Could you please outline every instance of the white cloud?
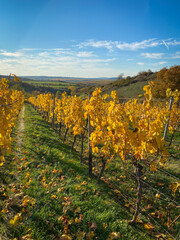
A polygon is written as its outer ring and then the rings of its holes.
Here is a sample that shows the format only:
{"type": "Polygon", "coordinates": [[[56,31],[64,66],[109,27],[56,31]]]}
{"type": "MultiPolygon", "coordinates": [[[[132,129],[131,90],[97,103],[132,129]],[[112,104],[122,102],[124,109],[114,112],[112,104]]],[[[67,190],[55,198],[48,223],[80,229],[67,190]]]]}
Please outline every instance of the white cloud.
{"type": "Polygon", "coordinates": [[[21,52],[9,52],[4,50],[0,50],[0,54],[1,56],[12,57],[19,57],[23,55],[23,53],[21,52]]]}
{"type": "Polygon", "coordinates": [[[108,41],[106,40],[102,41],[98,41],[91,39],[92,40],[88,40],[77,45],[80,48],[92,47],[97,48],[105,48],[110,51],[112,51],[116,49],[123,50],[134,51],[142,49],[158,47],[159,46],[164,45],[164,41],[168,47],[171,46],[175,46],[180,45],[180,41],[175,40],[171,39],[167,39],[161,40],[162,39],[151,38],[153,39],[141,40],[143,41],[130,42],[112,41],[108,41]]]}
{"type": "Polygon", "coordinates": [[[78,52],[77,55],[79,57],[89,57],[94,56],[93,53],[94,52],[88,52],[82,51],[84,52],[78,52]]]}
{"type": "Polygon", "coordinates": [[[121,42],[116,44],[116,47],[121,50],[128,50],[132,51],[140,49],[144,49],[150,47],[155,47],[159,45],[158,41],[154,39],[148,39],[150,40],[145,40],[138,42],[130,42],[132,43],[121,42]]]}
{"type": "MultiPolygon", "coordinates": [[[[114,76],[114,71],[112,72],[110,65],[116,58],[98,57],[91,52],[73,50],[69,49],[46,49],[39,50],[35,49],[21,49],[13,53],[22,53],[20,54],[2,54],[0,57],[0,65],[1,67],[0,74],[9,74],[11,71],[17,75],[43,75],[62,76],[97,77],[107,76],[111,77],[114,76]]],[[[1,53],[12,53],[4,50],[0,52],[1,53]]],[[[118,75],[118,69],[117,72],[118,75]]]]}
{"type": "Polygon", "coordinates": [[[115,58],[110,58],[112,59],[86,59],[82,60],[82,62],[91,63],[105,63],[112,62],[116,60],[115,58]]]}
{"type": "Polygon", "coordinates": [[[36,48],[23,48],[19,50],[22,51],[37,51],[42,49],[36,48]]]}
{"type": "Polygon", "coordinates": [[[140,42],[135,42],[127,43],[129,42],[111,41],[100,41],[90,40],[83,42],[79,44],[78,45],[79,48],[90,47],[101,48],[105,48],[111,51],[115,49],[124,50],[134,51],[140,49],[144,49],[150,47],[155,47],[159,45],[160,45],[160,40],[152,39],[147,39],[149,40],[138,41],[140,42]]]}
{"type": "Polygon", "coordinates": [[[180,41],[174,40],[169,40],[171,41],[166,41],[166,44],[171,46],[175,46],[180,45],[180,41]]]}
{"type": "Polygon", "coordinates": [[[111,41],[96,41],[91,39],[91,40],[86,41],[81,43],[77,45],[79,48],[89,47],[100,48],[105,48],[111,51],[113,48],[114,43],[111,41]]]}
{"type": "MultiPolygon", "coordinates": [[[[7,49],[0,49],[0,74],[8,74],[11,72],[20,75],[39,75],[66,76],[89,77],[100,77],[104,76],[107,77],[118,76],[122,71],[127,75],[131,75],[136,73],[141,68],[151,67],[162,68],[167,63],[168,59],[171,59],[171,64],[176,63],[180,56],[180,51],[177,51],[178,48],[176,47],[176,52],[173,53],[172,48],[167,54],[167,48],[165,53],[161,52],[164,44],[162,40],[154,39],[150,39],[136,42],[129,42],[131,43],[116,41],[101,41],[89,40],[79,44],[80,45],[74,45],[68,48],[24,48],[11,51],[7,49]],[[160,46],[161,50],[157,53],[153,53],[149,50],[143,50],[143,49],[156,47],[160,46]],[[155,63],[155,61],[151,63],[144,61],[148,59],[156,60],[160,62],[155,63]],[[129,53],[122,53],[123,50],[130,51],[129,53]],[[140,50],[138,53],[134,50],[140,50]],[[102,48],[100,52],[98,48],[102,48]]],[[[169,48],[180,44],[177,40],[169,39],[164,40],[169,48]]]]}
{"type": "Polygon", "coordinates": [[[165,54],[163,53],[143,53],[140,55],[146,58],[154,59],[158,59],[163,58],[161,57],[165,54]]]}
{"type": "Polygon", "coordinates": [[[161,61],[159,62],[153,63],[152,65],[154,66],[167,64],[167,62],[165,61],[161,61]]]}

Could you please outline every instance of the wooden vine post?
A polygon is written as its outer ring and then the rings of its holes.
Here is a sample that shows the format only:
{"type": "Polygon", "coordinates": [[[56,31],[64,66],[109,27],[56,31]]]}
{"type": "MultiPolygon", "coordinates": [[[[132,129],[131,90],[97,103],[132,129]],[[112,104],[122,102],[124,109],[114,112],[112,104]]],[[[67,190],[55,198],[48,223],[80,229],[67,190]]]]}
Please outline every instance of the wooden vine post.
{"type": "MultiPolygon", "coordinates": [[[[171,113],[170,113],[168,121],[166,125],[165,124],[164,136],[164,140],[166,140],[166,137],[168,132],[170,117],[171,113]]],[[[171,111],[173,103],[173,99],[174,101],[173,96],[171,96],[169,104],[169,111],[171,111]]]]}
{"type": "Polygon", "coordinates": [[[130,222],[131,224],[135,224],[136,220],[140,210],[140,206],[142,195],[142,183],[141,179],[143,174],[142,173],[142,168],[143,168],[141,164],[140,166],[140,164],[136,162],[134,165],[135,165],[136,169],[136,173],[137,185],[138,183],[137,188],[137,196],[136,205],[135,212],[133,218],[130,222]]]}
{"type": "Polygon", "coordinates": [[[62,123],[60,121],[59,126],[59,136],[61,136],[61,131],[62,123]]]}
{"type": "Polygon", "coordinates": [[[101,156],[102,166],[100,173],[98,177],[97,183],[99,184],[102,176],[105,169],[106,163],[106,161],[103,156],[101,156]]]}
{"type": "MultiPolygon", "coordinates": [[[[90,116],[88,113],[88,152],[89,166],[89,175],[92,175],[92,148],[90,142],[91,128],[90,120],[90,116]]],[[[88,103],[90,100],[90,95],[89,93],[88,103]]]]}
{"type": "Polygon", "coordinates": [[[63,141],[64,143],[66,141],[66,137],[69,129],[67,126],[65,133],[63,141]]]}
{"type": "Polygon", "coordinates": [[[53,108],[52,109],[53,113],[52,126],[53,130],[55,126],[55,112],[54,114],[55,106],[55,94],[53,94],[53,108]]]}
{"type": "Polygon", "coordinates": [[[74,148],[74,146],[76,141],[77,135],[75,135],[74,138],[71,149],[71,152],[74,148]]]}
{"type": "MultiPolygon", "coordinates": [[[[61,133],[62,123],[60,119],[59,128],[59,136],[61,136],[61,133]]],[[[62,107],[62,102],[61,105],[62,107]]]]}

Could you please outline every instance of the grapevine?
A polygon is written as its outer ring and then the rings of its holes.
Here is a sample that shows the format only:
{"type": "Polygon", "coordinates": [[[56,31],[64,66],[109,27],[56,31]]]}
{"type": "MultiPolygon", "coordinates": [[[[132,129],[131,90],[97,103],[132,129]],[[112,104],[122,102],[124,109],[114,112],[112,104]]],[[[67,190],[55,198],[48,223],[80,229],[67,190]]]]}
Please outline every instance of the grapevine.
{"type": "MultiPolygon", "coordinates": [[[[5,157],[6,153],[10,153],[11,151],[11,140],[12,140],[11,136],[12,130],[16,123],[17,118],[24,101],[24,97],[22,92],[20,91],[14,90],[10,90],[9,87],[8,81],[6,78],[2,78],[0,82],[0,117],[1,115],[0,122],[0,166],[2,166],[5,161],[5,157]]],[[[18,81],[18,79],[15,75],[15,81],[18,81]]]]}

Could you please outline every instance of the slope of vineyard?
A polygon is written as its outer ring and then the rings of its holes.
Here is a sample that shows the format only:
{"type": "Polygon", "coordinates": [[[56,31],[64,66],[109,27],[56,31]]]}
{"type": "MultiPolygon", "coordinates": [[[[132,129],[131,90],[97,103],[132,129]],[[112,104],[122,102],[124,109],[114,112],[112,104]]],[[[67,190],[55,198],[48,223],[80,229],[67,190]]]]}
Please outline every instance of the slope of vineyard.
{"type": "Polygon", "coordinates": [[[0,197],[1,212],[0,217],[0,238],[5,239],[47,239],[66,240],[84,239],[89,240],[98,239],[103,240],[124,239],[149,239],[162,238],[169,240],[177,236],[179,225],[179,214],[177,210],[179,205],[179,173],[173,169],[173,164],[177,164],[179,149],[176,143],[179,139],[177,133],[172,141],[173,145],[169,148],[162,135],[165,124],[169,123],[169,130],[168,137],[177,130],[178,133],[179,113],[178,100],[180,92],[168,90],[167,96],[175,99],[170,113],[168,102],[159,102],[153,101],[151,91],[152,83],[144,88],[144,99],[134,99],[124,103],[119,102],[116,91],[111,91],[111,96],[103,95],[100,88],[96,89],[88,99],[82,100],[76,96],[68,96],[64,93],[59,99],[49,93],[30,97],[29,100],[35,109],[30,104],[26,102],[25,117],[24,129],[24,135],[20,134],[21,141],[20,154],[15,151],[19,143],[15,144],[13,153],[8,156],[7,160],[0,169],[1,182],[0,197]],[[87,148],[93,150],[93,159],[91,163],[87,148]],[[91,133],[86,131],[91,128],[91,133]],[[88,134],[90,145],[88,146],[88,134]]]}
{"type": "MultiPolygon", "coordinates": [[[[154,81],[157,75],[157,73],[155,72],[141,72],[135,76],[131,77],[122,78],[115,80],[117,81],[112,81],[112,82],[105,85],[102,82],[101,86],[103,94],[110,94],[112,90],[113,91],[116,90],[118,94],[119,97],[123,97],[127,98],[136,97],[140,94],[143,94],[143,87],[148,84],[148,81],[154,81]]],[[[79,91],[80,94],[83,94],[94,91],[96,87],[96,86],[88,86],[84,88],[81,88],[79,91]]]]}
{"type": "MultiPolygon", "coordinates": [[[[164,234],[170,239],[174,239],[164,231],[164,229],[175,236],[177,231],[168,230],[166,225],[162,224],[162,218],[166,222],[165,218],[159,216],[164,214],[163,207],[169,204],[173,207],[174,203],[164,197],[159,191],[163,192],[166,196],[176,202],[178,198],[177,191],[173,199],[168,185],[175,179],[170,176],[164,174],[160,172],[154,174],[150,172],[151,180],[147,182],[158,190],[154,190],[145,187],[146,195],[142,205],[144,209],[141,214],[137,223],[134,227],[128,224],[127,219],[131,219],[133,209],[131,205],[133,193],[131,189],[136,185],[133,179],[128,176],[122,164],[118,161],[109,165],[109,170],[105,171],[104,181],[99,185],[96,184],[96,178],[90,178],[88,175],[88,167],[79,163],[79,153],[80,147],[77,142],[76,147],[77,151],[71,152],[70,143],[73,139],[68,135],[69,140],[65,143],[59,138],[57,133],[52,130],[46,121],[41,118],[33,109],[26,103],[25,118],[24,144],[22,148],[22,158],[15,157],[11,163],[7,162],[1,168],[1,174],[9,185],[3,183],[1,189],[1,203],[2,209],[0,214],[1,222],[0,232],[4,239],[10,239],[23,237],[22,239],[98,239],[102,240],[107,239],[154,239],[156,235],[164,234]],[[155,219],[158,223],[153,222],[151,215],[155,219]],[[163,227],[158,226],[159,222],[163,227]],[[7,172],[3,176],[2,172],[7,172]],[[156,196],[156,200],[154,202],[154,196],[156,196]],[[157,217],[152,215],[157,213],[157,217]]],[[[99,167],[96,165],[93,171],[97,171],[99,167]]],[[[133,174],[130,168],[127,173],[133,174]]],[[[171,209],[171,218],[173,213],[171,209]]]]}

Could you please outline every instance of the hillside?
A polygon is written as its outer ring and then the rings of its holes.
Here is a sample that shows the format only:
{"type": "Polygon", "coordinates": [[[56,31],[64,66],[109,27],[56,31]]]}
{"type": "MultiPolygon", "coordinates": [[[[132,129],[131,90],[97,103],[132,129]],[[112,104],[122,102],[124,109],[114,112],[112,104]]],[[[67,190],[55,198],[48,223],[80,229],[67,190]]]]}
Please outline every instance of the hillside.
{"type": "MultiPolygon", "coordinates": [[[[131,77],[129,76],[125,78],[120,78],[116,80],[113,78],[107,79],[109,78],[96,78],[92,79],[78,78],[73,78],[51,77],[38,77],[34,76],[20,77],[19,76],[20,82],[10,81],[10,87],[20,90],[24,90],[25,92],[30,94],[35,91],[42,92],[40,93],[47,92],[56,93],[57,91],[62,92],[66,91],[69,95],[70,92],[69,87],[72,86],[76,89],[76,94],[83,97],[87,95],[90,92],[94,91],[96,87],[101,87],[104,94],[110,94],[113,89],[117,91],[119,97],[128,98],[134,97],[139,95],[143,93],[143,86],[147,84],[150,81],[154,81],[156,77],[157,73],[149,71],[147,72],[143,71],[145,72],[141,72],[135,76],[131,77]]],[[[0,75],[0,78],[5,77],[9,77],[0,75]]]]}
{"type": "MultiPolygon", "coordinates": [[[[116,90],[118,94],[119,97],[133,97],[138,96],[138,95],[143,93],[143,86],[147,84],[150,81],[154,81],[156,77],[157,73],[155,72],[147,71],[149,72],[141,72],[137,75],[132,77],[129,77],[118,79],[115,81],[113,81],[105,85],[102,84],[100,87],[102,88],[102,91],[105,95],[105,93],[109,94],[112,92],[110,91],[116,90]]],[[[91,86],[89,87],[81,88],[79,92],[80,92],[80,94],[91,92],[97,87],[95,86],[91,86]]]]}

